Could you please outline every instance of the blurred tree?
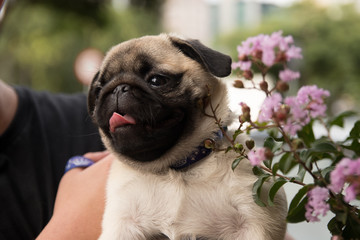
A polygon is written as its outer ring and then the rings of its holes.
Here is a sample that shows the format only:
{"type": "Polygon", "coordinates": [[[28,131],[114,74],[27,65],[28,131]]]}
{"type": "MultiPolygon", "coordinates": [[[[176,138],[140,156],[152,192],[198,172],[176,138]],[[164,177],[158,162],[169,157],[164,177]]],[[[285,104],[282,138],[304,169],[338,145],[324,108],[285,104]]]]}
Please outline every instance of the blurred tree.
{"type": "Polygon", "coordinates": [[[130,0],[130,4],[134,7],[142,8],[147,10],[148,11],[156,13],[160,13],[161,9],[161,7],[165,1],[166,0],[130,0]]]}
{"type": "Polygon", "coordinates": [[[53,9],[51,10],[65,12],[65,14],[68,12],[72,12],[78,15],[85,16],[83,17],[96,18],[99,22],[103,16],[102,13],[102,9],[105,5],[110,3],[110,0],[75,0],[77,1],[71,0],[60,0],[62,1],[54,0],[26,0],[27,3],[31,5],[38,4],[48,7],[53,9]]]}
{"type": "Polygon", "coordinates": [[[268,34],[275,31],[283,30],[285,35],[292,35],[296,41],[296,45],[302,47],[303,51],[304,60],[295,63],[301,72],[300,84],[316,84],[321,87],[330,90],[332,95],[331,101],[341,98],[351,98],[360,103],[360,95],[358,94],[360,90],[360,30],[360,16],[354,5],[333,6],[326,8],[320,7],[314,4],[313,1],[303,1],[288,8],[280,9],[270,17],[264,20],[260,27],[253,29],[239,29],[233,33],[219,40],[221,44],[230,47],[236,60],[236,46],[248,37],[263,33],[268,34]]]}
{"type": "MultiPolygon", "coordinates": [[[[40,3],[36,3],[19,1],[9,10],[1,27],[0,44],[0,78],[10,83],[27,85],[37,89],[59,92],[72,92],[82,90],[82,85],[76,81],[73,69],[74,60],[79,52],[86,48],[91,47],[97,48],[104,52],[114,45],[122,41],[147,34],[154,34],[160,32],[159,16],[145,9],[131,6],[125,9],[115,9],[109,4],[98,6],[100,0],[92,7],[97,8],[97,17],[91,14],[96,10],[89,10],[89,15],[78,11],[78,6],[68,12],[65,7],[59,11],[56,3],[50,7],[48,3],[42,4],[47,0],[32,0],[40,3]]],[[[94,2],[91,0],[82,0],[79,2],[94,2]]]]}

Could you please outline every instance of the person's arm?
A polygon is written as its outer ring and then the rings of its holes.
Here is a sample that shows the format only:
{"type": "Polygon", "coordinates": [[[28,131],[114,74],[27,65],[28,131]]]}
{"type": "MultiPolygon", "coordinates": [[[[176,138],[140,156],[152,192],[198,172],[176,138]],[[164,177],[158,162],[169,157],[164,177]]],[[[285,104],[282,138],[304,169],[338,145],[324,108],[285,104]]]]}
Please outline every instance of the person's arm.
{"type": "Polygon", "coordinates": [[[105,204],[105,189],[108,173],[113,157],[106,152],[84,154],[84,156],[97,162],[86,169],[76,168],[70,170],[64,175],[60,183],[56,198],[53,216],[50,221],[39,235],[36,240],[85,240],[98,239],[101,232],[101,222],[105,204]]]}
{"type": "Polygon", "coordinates": [[[14,89],[10,86],[0,80],[0,135],[2,135],[9,126],[11,123],[15,115],[17,109],[18,103],[18,97],[14,89]]]}

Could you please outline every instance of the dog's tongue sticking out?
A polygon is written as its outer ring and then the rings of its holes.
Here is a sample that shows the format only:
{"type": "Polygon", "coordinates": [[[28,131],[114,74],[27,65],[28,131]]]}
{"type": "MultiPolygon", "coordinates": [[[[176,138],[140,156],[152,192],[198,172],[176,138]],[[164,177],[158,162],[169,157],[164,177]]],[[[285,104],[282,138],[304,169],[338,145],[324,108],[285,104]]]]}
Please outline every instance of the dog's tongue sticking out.
{"type": "Polygon", "coordinates": [[[131,125],[129,124],[135,125],[136,123],[135,119],[133,118],[129,115],[125,114],[124,116],[118,113],[114,112],[112,116],[109,121],[110,129],[111,132],[115,132],[115,130],[118,126],[119,127],[126,125],[131,125]]]}

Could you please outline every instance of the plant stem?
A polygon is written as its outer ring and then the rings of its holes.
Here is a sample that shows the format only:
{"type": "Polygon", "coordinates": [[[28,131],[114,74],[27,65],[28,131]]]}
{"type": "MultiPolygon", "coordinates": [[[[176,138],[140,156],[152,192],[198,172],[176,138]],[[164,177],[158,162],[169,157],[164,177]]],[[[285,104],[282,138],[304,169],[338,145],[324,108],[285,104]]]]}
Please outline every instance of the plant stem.
{"type": "MultiPolygon", "coordinates": [[[[292,182],[298,184],[302,186],[303,186],[307,185],[299,181],[295,180],[293,180],[293,179],[283,175],[276,173],[276,176],[279,177],[283,178],[289,181],[290,182],[292,182]]],[[[269,172],[269,173],[273,174],[271,170],[271,169],[268,168],[264,166],[261,166],[259,167],[265,171],[269,172]]]]}

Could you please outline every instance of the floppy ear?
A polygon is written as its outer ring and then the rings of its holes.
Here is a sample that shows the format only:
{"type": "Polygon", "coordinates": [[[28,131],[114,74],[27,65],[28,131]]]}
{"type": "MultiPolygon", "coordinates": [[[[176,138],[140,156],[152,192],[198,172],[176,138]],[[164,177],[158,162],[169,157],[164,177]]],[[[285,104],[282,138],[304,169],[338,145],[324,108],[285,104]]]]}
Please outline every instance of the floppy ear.
{"type": "Polygon", "coordinates": [[[232,60],[229,56],[219,52],[207,47],[197,40],[193,39],[184,40],[176,37],[170,36],[170,39],[173,45],[176,47],[187,56],[195,60],[205,67],[209,72],[218,77],[223,77],[228,76],[231,72],[231,64],[232,60]]]}
{"type": "Polygon", "coordinates": [[[87,100],[88,112],[91,117],[93,116],[93,112],[95,107],[95,103],[97,98],[98,93],[99,95],[99,89],[101,89],[97,86],[96,85],[99,76],[99,72],[97,72],[92,81],[90,85],[87,100]]]}

